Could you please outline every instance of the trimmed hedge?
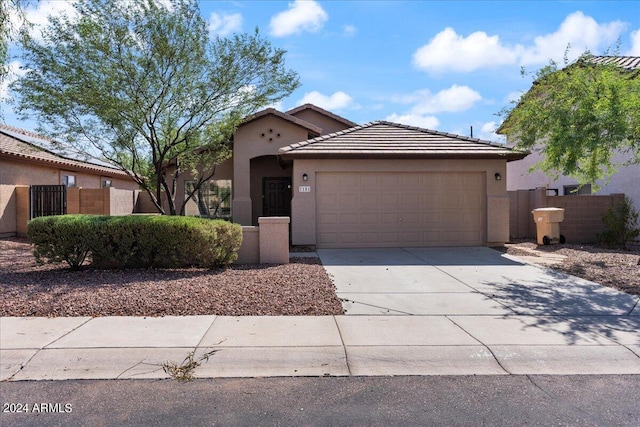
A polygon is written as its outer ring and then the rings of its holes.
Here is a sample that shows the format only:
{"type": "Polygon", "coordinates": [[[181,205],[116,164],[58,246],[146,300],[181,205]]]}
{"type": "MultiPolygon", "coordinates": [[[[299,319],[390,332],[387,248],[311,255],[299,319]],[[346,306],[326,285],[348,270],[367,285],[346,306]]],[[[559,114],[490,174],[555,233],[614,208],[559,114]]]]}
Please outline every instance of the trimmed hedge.
{"type": "Polygon", "coordinates": [[[27,229],[27,235],[35,247],[34,255],[39,262],[67,262],[72,269],[78,269],[87,256],[91,256],[93,266],[100,268],[170,268],[199,267],[210,268],[229,264],[235,260],[242,240],[242,230],[240,226],[226,221],[176,216],[149,216],[145,215],[123,216],[64,215],[37,218],[29,222],[27,229]]]}

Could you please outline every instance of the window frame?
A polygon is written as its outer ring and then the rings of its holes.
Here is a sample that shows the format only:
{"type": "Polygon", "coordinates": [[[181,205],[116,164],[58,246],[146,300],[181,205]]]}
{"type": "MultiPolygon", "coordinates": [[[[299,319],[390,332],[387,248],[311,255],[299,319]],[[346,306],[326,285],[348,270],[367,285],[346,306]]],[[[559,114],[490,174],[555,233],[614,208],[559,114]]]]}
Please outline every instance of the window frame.
{"type": "Polygon", "coordinates": [[[563,185],[563,192],[565,196],[588,195],[592,195],[592,188],[591,184],[585,184],[581,186],[578,184],[574,184],[570,185],[563,185]]]}
{"type": "Polygon", "coordinates": [[[77,187],[77,175],[69,172],[61,172],[60,175],[60,184],[65,186],[68,188],[73,188],[77,187]],[[69,182],[69,178],[71,178],[72,183],[70,185],[69,182]]]}
{"type": "MultiPolygon", "coordinates": [[[[211,179],[202,183],[199,189],[199,193],[205,193],[202,197],[204,200],[204,206],[209,214],[204,215],[199,202],[197,193],[190,199],[198,205],[199,216],[214,219],[222,219],[231,220],[233,215],[232,202],[233,181],[230,179],[211,179]],[[229,189],[227,194],[221,196],[221,189],[229,189]],[[216,183],[226,183],[226,185],[220,185],[216,183]],[[217,191],[211,191],[214,187],[217,191]],[[215,214],[216,211],[220,213],[215,214]],[[219,199],[225,197],[221,200],[219,199]]],[[[184,180],[185,201],[189,194],[188,185],[194,186],[195,180],[184,180]]]]}

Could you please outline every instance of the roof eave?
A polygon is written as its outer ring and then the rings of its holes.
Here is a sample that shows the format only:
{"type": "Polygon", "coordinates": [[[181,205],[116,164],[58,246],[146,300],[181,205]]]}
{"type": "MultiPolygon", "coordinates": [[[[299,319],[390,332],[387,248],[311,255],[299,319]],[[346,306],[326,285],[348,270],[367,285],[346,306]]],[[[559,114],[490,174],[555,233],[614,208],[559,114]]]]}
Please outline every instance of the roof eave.
{"type": "Polygon", "coordinates": [[[0,151],[0,157],[11,158],[35,164],[40,164],[55,165],[57,168],[72,171],[91,171],[106,176],[129,178],[131,177],[125,172],[119,169],[114,169],[102,168],[98,166],[94,167],[87,165],[66,163],[66,162],[49,159],[44,159],[22,154],[13,153],[4,151],[0,151]]]}
{"type": "Polygon", "coordinates": [[[504,159],[508,162],[522,159],[531,153],[516,152],[512,153],[463,153],[459,154],[443,153],[391,153],[369,152],[340,152],[318,151],[314,152],[288,151],[282,151],[278,154],[285,159],[408,159],[423,160],[427,159],[442,160],[455,160],[504,159]]]}

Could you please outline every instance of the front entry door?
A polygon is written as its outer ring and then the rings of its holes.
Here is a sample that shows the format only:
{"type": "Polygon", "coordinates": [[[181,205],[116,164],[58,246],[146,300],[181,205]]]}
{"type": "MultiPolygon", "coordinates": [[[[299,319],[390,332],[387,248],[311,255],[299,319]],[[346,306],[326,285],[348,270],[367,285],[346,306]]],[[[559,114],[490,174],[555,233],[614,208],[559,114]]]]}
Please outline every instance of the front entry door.
{"type": "Polygon", "coordinates": [[[291,185],[291,177],[282,177],[280,178],[263,178],[263,216],[291,216],[291,200],[292,196],[291,185]]]}

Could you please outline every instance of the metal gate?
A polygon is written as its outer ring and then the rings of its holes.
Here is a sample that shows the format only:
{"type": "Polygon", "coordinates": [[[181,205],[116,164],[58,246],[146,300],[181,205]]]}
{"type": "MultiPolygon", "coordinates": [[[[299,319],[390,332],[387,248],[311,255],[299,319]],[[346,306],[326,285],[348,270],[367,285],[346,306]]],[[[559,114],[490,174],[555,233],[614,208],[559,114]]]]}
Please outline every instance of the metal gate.
{"type": "Polygon", "coordinates": [[[67,196],[66,191],[67,187],[63,185],[32,185],[30,188],[30,219],[31,219],[43,216],[58,215],[62,215],[66,214],[67,208],[67,196]]]}

